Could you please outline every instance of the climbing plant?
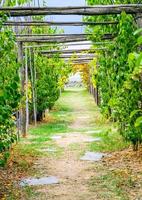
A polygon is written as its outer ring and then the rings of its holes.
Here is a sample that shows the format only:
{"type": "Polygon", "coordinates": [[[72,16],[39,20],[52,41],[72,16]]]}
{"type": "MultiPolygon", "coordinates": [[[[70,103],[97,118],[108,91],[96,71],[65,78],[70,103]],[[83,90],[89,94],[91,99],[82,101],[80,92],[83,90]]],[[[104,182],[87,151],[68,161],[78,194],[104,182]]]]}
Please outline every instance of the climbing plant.
{"type": "Polygon", "coordinates": [[[65,64],[63,60],[60,59],[58,55],[56,57],[56,55],[51,58],[46,57],[48,56],[39,55],[41,56],[37,55],[35,63],[36,63],[37,77],[36,83],[37,97],[37,103],[38,119],[41,120],[44,112],[47,109],[51,110],[55,103],[58,99],[60,95],[60,90],[63,86],[68,75],[68,71],[65,64]]]}
{"type": "MultiPolygon", "coordinates": [[[[87,30],[95,34],[91,39],[94,41],[101,40],[101,36],[107,33],[111,33],[116,37],[113,41],[106,45],[107,50],[98,52],[98,67],[95,67],[95,71],[94,76],[95,83],[99,89],[100,100],[100,105],[102,113],[108,118],[112,119],[118,123],[119,131],[123,135],[125,139],[131,141],[134,147],[134,151],[138,149],[138,144],[142,143],[141,124],[141,61],[141,53],[136,51],[138,46],[136,46],[138,34],[133,34],[137,28],[135,21],[133,16],[122,13],[116,17],[108,16],[103,16],[95,17],[97,21],[99,19],[104,20],[117,20],[119,24],[114,26],[110,25],[109,27],[88,28],[87,30]],[[130,53],[134,51],[136,53],[130,53]]],[[[88,3],[92,5],[95,4],[112,4],[112,2],[97,0],[99,1],[92,0],[88,0],[88,3]]],[[[137,1],[129,1],[112,1],[115,3],[140,3],[137,1]]],[[[94,20],[94,17],[89,17],[88,20],[94,20]]],[[[139,43],[141,43],[141,36],[138,40],[139,43]]]]}
{"type": "MultiPolygon", "coordinates": [[[[3,5],[1,6],[6,6],[6,7],[10,6],[21,5],[28,2],[31,2],[31,0],[5,0],[4,2],[3,0],[3,5]]],[[[1,2],[0,1],[0,3],[1,3],[1,2]]]]}
{"type": "MultiPolygon", "coordinates": [[[[19,77],[18,73],[19,65],[17,62],[16,56],[15,39],[13,32],[8,29],[3,29],[1,25],[0,27],[1,31],[0,32],[0,75],[1,73],[0,80],[0,152],[1,152],[6,149],[10,148],[11,145],[16,139],[15,123],[16,123],[15,119],[14,114],[17,110],[20,99],[19,82],[19,77]]],[[[0,24],[6,18],[5,17],[1,19],[0,20],[0,24]]]]}
{"type": "MultiPolygon", "coordinates": [[[[125,78],[124,76],[123,82],[117,93],[113,98],[111,101],[110,105],[114,108],[115,116],[119,122],[120,131],[124,137],[132,142],[134,146],[134,150],[138,150],[138,146],[142,141],[142,137],[141,130],[142,126],[141,121],[141,93],[142,81],[141,77],[142,67],[142,56],[140,50],[138,54],[137,49],[139,48],[135,48],[135,52],[129,54],[128,56],[127,65],[125,65],[127,70],[124,71],[125,78]]],[[[141,44],[141,37],[137,38],[138,44],[141,44]]],[[[134,34],[133,37],[136,35],[138,34],[134,34]]]]}

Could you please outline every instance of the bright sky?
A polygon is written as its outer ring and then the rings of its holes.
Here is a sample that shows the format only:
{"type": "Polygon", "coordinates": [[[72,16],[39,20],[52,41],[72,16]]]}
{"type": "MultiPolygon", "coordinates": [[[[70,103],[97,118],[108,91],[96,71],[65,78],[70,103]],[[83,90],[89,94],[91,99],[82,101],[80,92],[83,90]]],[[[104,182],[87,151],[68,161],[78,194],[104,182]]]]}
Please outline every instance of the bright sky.
{"type": "Polygon", "coordinates": [[[90,42],[84,41],[85,42],[81,41],[83,42],[76,42],[77,45],[71,45],[75,43],[70,43],[70,44],[66,49],[70,50],[71,49],[89,49],[91,45],[91,40],[90,42]],[[85,44],[88,43],[87,45],[85,44]],[[81,45],[80,46],[80,44],[81,44],[81,45]],[[84,44],[84,45],[83,46],[83,44],[84,44]]]}
{"type": "MultiPolygon", "coordinates": [[[[63,6],[85,6],[85,0],[35,0],[38,2],[38,1],[40,2],[40,6],[43,6],[43,1],[48,5],[46,6],[54,6],[52,7],[57,6],[55,7],[60,6],[58,7],[63,6]]],[[[65,21],[63,22],[72,21],[82,21],[82,16],[78,16],[72,15],[68,16],[64,15],[66,16],[59,16],[55,15],[57,16],[50,16],[46,19],[53,21],[65,21]]],[[[60,27],[63,28],[65,33],[83,33],[84,29],[83,27],[75,27],[72,26],[68,27],[60,27]]]]}
{"type": "MultiPolygon", "coordinates": [[[[86,5],[85,0],[43,0],[39,0],[40,3],[40,6],[43,6],[43,1],[47,4],[47,6],[53,7],[62,6],[84,6],[86,5]]],[[[47,20],[52,21],[63,21],[67,22],[72,21],[82,21],[82,16],[71,15],[69,16],[63,15],[61,16],[55,15],[53,16],[48,16],[47,20]]],[[[70,27],[60,27],[64,29],[64,33],[76,33],[74,34],[84,33],[84,28],[82,27],[72,26],[68,26],[70,27]]],[[[80,45],[80,43],[87,43],[85,42],[75,42],[79,45],[75,46],[70,44],[66,49],[89,49],[91,45],[91,43],[90,41],[90,45],[80,45]]]]}

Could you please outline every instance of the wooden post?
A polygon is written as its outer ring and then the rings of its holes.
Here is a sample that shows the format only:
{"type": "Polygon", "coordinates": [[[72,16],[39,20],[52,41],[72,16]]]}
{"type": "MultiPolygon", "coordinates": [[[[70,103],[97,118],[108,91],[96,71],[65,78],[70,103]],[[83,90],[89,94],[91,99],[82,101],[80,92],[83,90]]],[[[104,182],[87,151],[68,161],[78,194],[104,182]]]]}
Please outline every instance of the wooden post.
{"type": "Polygon", "coordinates": [[[98,85],[96,88],[96,103],[98,107],[100,103],[99,94],[98,85]]]}
{"type": "Polygon", "coordinates": [[[141,28],[142,26],[142,13],[138,13],[137,16],[137,21],[136,19],[138,27],[141,28]]]}
{"type": "Polygon", "coordinates": [[[18,42],[18,60],[21,65],[19,73],[20,74],[21,88],[21,94],[22,98],[20,106],[19,119],[20,117],[21,133],[24,138],[25,137],[27,133],[26,130],[26,117],[25,102],[24,100],[25,96],[25,69],[24,65],[23,50],[23,44],[22,42],[18,42]]]}
{"type": "Polygon", "coordinates": [[[26,117],[25,132],[25,137],[27,135],[29,123],[29,108],[28,101],[29,103],[28,98],[28,53],[26,48],[25,55],[25,96],[26,98],[25,102],[26,106],[26,117]]]}
{"type": "Polygon", "coordinates": [[[30,52],[30,67],[31,79],[32,91],[32,95],[33,109],[34,124],[36,127],[37,121],[37,116],[36,101],[36,92],[35,87],[36,73],[34,63],[34,55],[33,50],[32,48],[28,49],[30,50],[29,54],[30,52]]]}

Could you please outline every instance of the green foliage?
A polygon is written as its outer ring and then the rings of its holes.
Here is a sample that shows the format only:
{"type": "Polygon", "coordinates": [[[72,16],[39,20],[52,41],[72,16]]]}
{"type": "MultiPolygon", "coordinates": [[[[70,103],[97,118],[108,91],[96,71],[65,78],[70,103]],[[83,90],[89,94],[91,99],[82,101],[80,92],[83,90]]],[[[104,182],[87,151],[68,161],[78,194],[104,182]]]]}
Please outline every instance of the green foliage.
{"type": "Polygon", "coordinates": [[[21,5],[25,3],[27,3],[31,1],[32,0],[5,0],[4,3],[4,5],[2,6],[11,7],[9,6],[21,5]]]}
{"type": "MultiPolygon", "coordinates": [[[[99,29],[99,36],[109,32],[113,34],[117,33],[117,36],[113,42],[113,43],[107,45],[108,50],[105,52],[99,52],[99,67],[97,73],[95,73],[95,79],[99,88],[99,91],[101,99],[100,105],[102,113],[107,117],[114,120],[118,122],[119,130],[125,139],[132,142],[136,151],[138,148],[138,144],[142,142],[142,133],[141,135],[142,125],[141,111],[141,87],[142,57],[142,53],[136,51],[137,47],[136,44],[141,46],[142,42],[142,37],[140,36],[138,37],[142,30],[140,29],[136,31],[137,28],[135,24],[134,18],[130,15],[126,15],[125,13],[122,13],[116,17],[108,16],[103,16],[95,17],[97,19],[106,20],[110,19],[119,21],[119,24],[116,26],[112,26],[100,28],[90,28],[90,31],[97,34],[99,29]]],[[[99,1],[91,0],[87,0],[91,4],[108,4],[113,3],[109,1],[105,1],[97,0],[99,1]]],[[[123,1],[123,2],[119,0],[114,3],[138,3],[138,1],[123,1]]],[[[100,36],[90,38],[95,41],[100,39],[100,36]]],[[[94,21],[94,17],[92,18],[94,21]]]]}
{"type": "Polygon", "coordinates": [[[0,80],[0,152],[10,147],[12,142],[14,142],[16,138],[15,131],[14,119],[12,115],[17,109],[20,98],[19,87],[19,80],[18,71],[19,65],[16,60],[15,48],[14,47],[15,43],[15,39],[13,34],[10,30],[6,29],[5,30],[1,30],[0,35],[0,75],[1,73],[0,80]]]}
{"type": "Polygon", "coordinates": [[[115,4],[127,4],[140,3],[140,0],[87,0],[88,4],[91,5],[99,4],[100,5],[104,5],[102,4],[106,5],[109,4],[107,5],[112,4],[110,5],[115,4]]]}
{"type": "Polygon", "coordinates": [[[37,108],[39,112],[41,112],[46,111],[44,110],[48,108],[50,109],[52,108],[56,100],[58,99],[59,95],[58,80],[59,78],[58,67],[56,64],[55,60],[49,59],[43,56],[38,56],[36,60],[37,67],[36,65],[37,71],[37,85],[36,83],[37,91],[37,108]]]}
{"type": "MultiPolygon", "coordinates": [[[[35,87],[36,94],[36,98],[37,116],[38,120],[41,121],[44,113],[46,109],[47,109],[51,110],[55,103],[58,99],[60,95],[60,91],[62,87],[63,88],[66,81],[70,72],[69,68],[62,59],[59,58],[59,55],[55,55],[55,54],[49,58],[45,55],[40,54],[35,52],[34,56],[35,58],[35,66],[32,66],[33,70],[33,73],[36,72],[36,76],[34,81],[35,83],[34,87],[35,87]]],[[[48,34],[52,36],[53,35],[59,33],[61,33],[61,30],[56,29],[58,28],[53,28],[49,27],[45,26],[47,27],[38,27],[32,28],[32,33],[35,34],[48,34]]],[[[63,46],[56,45],[58,44],[52,43],[54,44],[43,45],[42,47],[38,48],[38,51],[42,51],[42,50],[46,51],[53,50],[58,50],[63,46]]],[[[44,20],[44,18],[40,16],[35,16],[37,17],[33,17],[33,20],[44,20]]]]}
{"type": "Polygon", "coordinates": [[[107,127],[103,127],[103,128],[100,133],[96,133],[93,135],[95,139],[97,137],[101,138],[101,141],[96,142],[92,143],[89,144],[89,149],[90,151],[103,152],[109,152],[120,151],[124,149],[130,145],[128,142],[124,141],[123,137],[119,134],[119,132],[110,128],[108,129],[107,127]]]}
{"type": "Polygon", "coordinates": [[[66,77],[68,76],[69,71],[64,62],[57,56],[53,56],[53,58],[49,58],[45,56],[39,55],[36,58],[37,79],[36,83],[37,97],[37,109],[40,116],[38,117],[40,117],[43,112],[47,109],[51,110],[55,103],[58,99],[60,95],[60,88],[62,88],[64,84],[64,78],[66,81],[66,77]]]}

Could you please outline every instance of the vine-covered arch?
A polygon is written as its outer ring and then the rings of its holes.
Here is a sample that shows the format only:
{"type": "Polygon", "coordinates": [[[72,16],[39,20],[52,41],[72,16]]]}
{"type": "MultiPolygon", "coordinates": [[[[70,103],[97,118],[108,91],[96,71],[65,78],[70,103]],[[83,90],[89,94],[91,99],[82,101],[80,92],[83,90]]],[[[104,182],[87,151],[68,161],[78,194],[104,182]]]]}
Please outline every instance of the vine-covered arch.
{"type": "MultiPolygon", "coordinates": [[[[66,51],[62,49],[71,42],[92,41],[94,46],[92,49],[85,49],[88,56],[91,53],[98,53],[98,62],[93,61],[93,55],[88,58],[86,55],[81,58],[74,58],[74,64],[78,63],[90,63],[92,60],[91,71],[91,87],[96,88],[92,90],[96,95],[97,103],[101,106],[103,114],[118,122],[120,130],[126,139],[131,140],[136,148],[142,140],[141,131],[141,86],[141,55],[140,48],[136,48],[136,43],[141,46],[142,42],[141,36],[138,37],[140,31],[134,35],[133,33],[141,24],[142,3],[132,2],[137,4],[100,5],[81,7],[61,7],[57,8],[49,7],[1,7],[0,10],[1,21],[0,25],[3,34],[1,34],[2,44],[2,59],[6,60],[5,52],[10,53],[6,63],[14,69],[9,69],[10,77],[8,86],[2,79],[2,98],[1,96],[2,105],[1,109],[3,110],[1,117],[5,116],[5,120],[1,119],[1,126],[2,144],[1,150],[5,149],[4,142],[5,135],[14,131],[10,128],[15,120],[11,120],[13,111],[19,108],[19,127],[24,137],[27,133],[29,114],[29,107],[32,105],[29,99],[30,93],[29,89],[31,86],[35,124],[37,117],[41,119],[43,111],[48,107],[50,110],[59,96],[59,88],[57,82],[62,87],[65,81],[61,82],[65,76],[66,78],[71,69],[64,62],[65,56],[60,56],[66,51]],[[73,35],[74,34],[64,35],[48,26],[53,25],[59,26],[62,25],[87,26],[87,34],[73,35]],[[44,21],[44,15],[80,15],[85,16],[84,22],[52,22],[44,21]],[[18,60],[20,64],[20,72],[21,90],[19,93],[18,86],[19,81],[17,74],[18,66],[16,56],[13,54],[17,43],[18,51],[18,60]],[[13,34],[7,30],[8,26],[22,27],[20,32],[24,31],[26,34],[21,33],[13,34]],[[10,17],[26,17],[30,17],[30,20],[22,21],[18,22],[9,20],[10,17]],[[48,83],[46,74],[50,74],[53,79],[48,78],[52,84],[48,83]],[[38,51],[34,51],[32,46],[37,45],[38,51]],[[12,94],[14,102],[7,96],[12,94]],[[41,47],[41,43],[46,43],[48,46],[41,47]],[[24,47],[24,43],[30,43],[28,47],[24,47]],[[6,46],[4,40],[9,40],[6,46]],[[26,25],[29,35],[24,28],[26,25]],[[40,25],[43,31],[38,30],[40,25]],[[50,67],[45,67],[47,62],[50,67]],[[48,102],[46,96],[50,97],[48,102]],[[29,85],[28,77],[31,80],[29,85]],[[40,110],[37,116],[37,109],[40,110]],[[31,16],[36,19],[31,20],[31,16]],[[99,47],[97,43],[102,43],[99,47]],[[46,88],[51,88],[48,92],[46,88]],[[63,66],[62,70],[59,65],[63,66]],[[49,34],[45,34],[46,30],[49,34]],[[35,64],[37,68],[35,72],[35,64]],[[104,40],[107,40],[107,45],[104,40]],[[36,98],[37,102],[33,99],[36,98]],[[12,37],[12,43],[10,41],[12,37]],[[134,51],[136,53],[130,53],[134,51]],[[129,101],[129,107],[127,103],[129,101]],[[38,16],[40,16],[38,21],[38,16]],[[18,105],[20,101],[20,106],[18,105]]],[[[6,144],[8,148],[16,137],[8,138],[6,144]]],[[[83,52],[81,49],[66,52],[72,54],[71,59],[74,53],[83,52]]],[[[91,5],[96,2],[87,0],[91,5]]],[[[3,77],[5,78],[5,73],[3,70],[3,77]]]]}

